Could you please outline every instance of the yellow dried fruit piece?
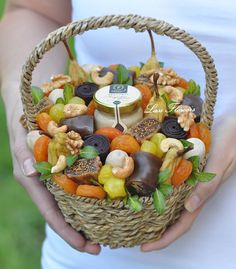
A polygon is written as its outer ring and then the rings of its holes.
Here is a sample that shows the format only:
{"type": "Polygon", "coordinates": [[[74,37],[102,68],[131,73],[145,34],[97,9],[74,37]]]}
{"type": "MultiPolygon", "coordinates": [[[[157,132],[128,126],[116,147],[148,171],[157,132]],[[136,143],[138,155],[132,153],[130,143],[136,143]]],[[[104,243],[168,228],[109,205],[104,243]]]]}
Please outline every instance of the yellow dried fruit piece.
{"type": "Polygon", "coordinates": [[[50,141],[48,148],[48,162],[54,165],[56,164],[58,159],[60,155],[62,155],[66,156],[70,154],[70,152],[67,148],[66,145],[67,134],[65,133],[57,133],[59,134],[55,134],[54,138],[50,141]]]}

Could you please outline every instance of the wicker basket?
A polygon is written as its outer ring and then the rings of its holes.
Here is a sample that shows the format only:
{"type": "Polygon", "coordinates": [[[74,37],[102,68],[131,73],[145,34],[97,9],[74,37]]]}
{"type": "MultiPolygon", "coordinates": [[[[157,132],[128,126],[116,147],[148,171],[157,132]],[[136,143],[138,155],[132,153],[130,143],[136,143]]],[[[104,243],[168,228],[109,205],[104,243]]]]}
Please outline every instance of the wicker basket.
{"type": "MultiPolygon", "coordinates": [[[[129,247],[152,241],[160,238],[168,226],[174,223],[180,216],[186,196],[191,192],[192,188],[184,184],[174,190],[173,194],[167,201],[167,207],[164,215],[159,215],[154,209],[152,198],[148,197],[144,197],[140,198],[143,204],[143,209],[139,212],[133,212],[121,201],[108,202],[105,200],[99,200],[87,198],[81,198],[73,195],[69,195],[49,180],[46,184],[48,189],[54,196],[67,222],[78,231],[82,231],[85,236],[95,243],[99,243],[103,245],[108,245],[112,248],[125,247],[129,247]]],[[[32,100],[31,89],[32,72],[45,53],[61,41],[68,39],[69,37],[84,33],[86,31],[115,26],[127,29],[133,28],[137,32],[143,32],[149,29],[157,34],[169,36],[169,37],[183,42],[198,57],[202,64],[205,74],[206,83],[205,96],[201,121],[211,128],[218,84],[217,73],[212,58],[206,50],[199,42],[184,31],[168,23],[151,18],[134,15],[117,16],[111,15],[112,16],[94,17],[79,21],[73,22],[51,33],[39,44],[34,49],[27,60],[23,68],[21,83],[21,91],[26,125],[29,130],[36,129],[37,125],[35,121],[35,117],[39,110],[39,107],[34,105],[32,100]]]]}

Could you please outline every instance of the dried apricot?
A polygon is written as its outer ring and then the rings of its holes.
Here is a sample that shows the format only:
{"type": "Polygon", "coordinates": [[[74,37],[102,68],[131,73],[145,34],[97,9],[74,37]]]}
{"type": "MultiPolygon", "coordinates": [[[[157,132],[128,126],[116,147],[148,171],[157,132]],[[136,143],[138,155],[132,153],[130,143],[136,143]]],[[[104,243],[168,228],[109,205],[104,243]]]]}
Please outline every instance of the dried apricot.
{"type": "Polygon", "coordinates": [[[62,188],[63,188],[63,189],[66,193],[75,194],[78,186],[78,184],[76,184],[73,180],[69,179],[66,175],[62,174],[55,174],[54,176],[53,174],[52,180],[62,188]]]}
{"type": "Polygon", "coordinates": [[[111,141],[116,137],[123,134],[122,133],[120,130],[119,130],[115,128],[109,127],[104,127],[106,128],[101,128],[96,131],[95,134],[97,134],[105,136],[111,141]]]}
{"type": "Polygon", "coordinates": [[[191,138],[200,138],[200,135],[198,127],[196,123],[193,123],[190,128],[188,137],[191,138]]]}
{"type": "Polygon", "coordinates": [[[34,157],[37,162],[43,162],[43,161],[47,162],[48,160],[48,147],[49,143],[51,140],[48,136],[42,135],[36,141],[34,145],[33,154],[34,152],[34,157]]]}
{"type": "Polygon", "coordinates": [[[187,82],[184,78],[180,78],[179,81],[179,82],[176,86],[176,87],[180,87],[184,89],[188,89],[188,80],[187,82]]]}
{"type": "Polygon", "coordinates": [[[200,136],[200,139],[204,142],[206,150],[206,153],[208,153],[211,145],[211,133],[208,127],[203,123],[197,123],[198,128],[200,136]]]}
{"type": "Polygon", "coordinates": [[[198,138],[204,142],[206,150],[206,153],[208,153],[210,148],[211,142],[211,133],[208,127],[203,123],[195,123],[191,126],[189,134],[189,138],[198,138]]]}
{"type": "Polygon", "coordinates": [[[41,130],[45,131],[46,133],[47,131],[47,127],[49,122],[53,120],[52,119],[49,114],[45,113],[47,112],[43,112],[39,114],[36,117],[36,121],[41,130]]]}
{"type": "Polygon", "coordinates": [[[190,161],[183,159],[182,159],[179,164],[175,169],[173,174],[171,178],[171,183],[176,187],[183,183],[186,179],[187,180],[190,175],[191,175],[193,166],[192,167],[192,163],[190,161]]]}
{"type": "Polygon", "coordinates": [[[130,154],[133,153],[140,151],[140,146],[136,139],[133,137],[129,135],[120,135],[113,139],[111,143],[111,151],[118,149],[122,150],[130,154]]]}
{"type": "Polygon", "coordinates": [[[142,108],[144,111],[149,102],[152,96],[152,93],[150,89],[147,85],[141,84],[136,84],[135,87],[141,92],[142,96],[142,108]]]}
{"type": "Polygon", "coordinates": [[[103,189],[103,188],[99,186],[89,185],[79,185],[76,191],[76,195],[84,197],[94,198],[99,199],[104,199],[106,195],[106,193],[103,189]]]}
{"type": "Polygon", "coordinates": [[[95,105],[93,100],[92,99],[88,105],[87,110],[87,111],[86,115],[93,116],[94,114],[95,109],[95,105]]]}

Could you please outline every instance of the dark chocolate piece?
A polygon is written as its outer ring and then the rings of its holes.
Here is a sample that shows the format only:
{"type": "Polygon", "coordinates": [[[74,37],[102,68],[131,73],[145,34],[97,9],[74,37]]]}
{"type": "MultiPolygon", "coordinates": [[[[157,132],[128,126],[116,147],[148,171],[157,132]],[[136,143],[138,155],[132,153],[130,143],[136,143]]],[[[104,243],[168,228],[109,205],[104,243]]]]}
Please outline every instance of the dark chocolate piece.
{"type": "Polygon", "coordinates": [[[161,126],[160,122],[157,119],[153,118],[146,118],[144,119],[133,127],[128,130],[127,133],[136,138],[137,141],[141,143],[146,140],[150,138],[156,133],[160,130],[161,126]]]}
{"type": "Polygon", "coordinates": [[[160,159],[154,155],[146,152],[138,151],[140,152],[135,153],[131,155],[134,161],[134,171],[132,175],[126,180],[126,186],[129,192],[133,195],[133,194],[137,194],[140,196],[148,196],[153,192],[154,192],[157,186],[157,176],[161,167],[162,163],[160,159]]]}
{"type": "Polygon", "coordinates": [[[75,92],[75,96],[82,98],[85,102],[87,106],[93,98],[93,96],[98,89],[99,88],[97,84],[89,82],[86,82],[76,87],[75,92]]]}
{"type": "Polygon", "coordinates": [[[82,116],[72,117],[74,118],[63,119],[61,120],[59,125],[67,125],[68,127],[68,131],[72,131],[72,130],[80,134],[82,138],[88,135],[90,135],[94,133],[94,120],[93,116],[81,115],[82,116]]]}
{"type": "Polygon", "coordinates": [[[180,126],[176,117],[165,117],[161,127],[161,131],[166,137],[170,138],[183,139],[187,138],[187,132],[180,126]]]}
{"type": "Polygon", "coordinates": [[[198,122],[200,121],[200,119],[202,111],[203,100],[199,96],[191,94],[185,96],[182,102],[183,105],[187,105],[191,107],[193,111],[193,112],[196,116],[196,117],[195,121],[198,122]]]}
{"type": "Polygon", "coordinates": [[[102,164],[99,157],[95,157],[97,158],[87,159],[80,159],[75,162],[71,167],[67,167],[64,172],[68,178],[70,178],[76,182],[81,184],[91,184],[90,179],[95,179],[95,181],[98,177],[98,174],[101,168],[102,164]]]}
{"type": "Polygon", "coordinates": [[[92,146],[96,148],[98,150],[100,159],[101,159],[102,163],[104,163],[106,158],[109,153],[110,147],[110,142],[108,138],[102,135],[94,134],[92,135],[90,135],[84,138],[84,146],[92,146]]]}

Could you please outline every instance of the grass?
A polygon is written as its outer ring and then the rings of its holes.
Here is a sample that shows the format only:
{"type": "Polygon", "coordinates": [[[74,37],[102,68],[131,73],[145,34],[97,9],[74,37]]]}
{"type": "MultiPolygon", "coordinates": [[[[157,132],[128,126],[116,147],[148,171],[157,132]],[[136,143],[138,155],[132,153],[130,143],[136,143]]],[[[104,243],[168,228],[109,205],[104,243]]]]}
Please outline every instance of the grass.
{"type": "MultiPolygon", "coordinates": [[[[11,157],[9,147],[9,143],[5,118],[4,108],[2,100],[0,98],[0,121],[1,125],[0,134],[0,217],[0,269],[29,269],[33,268],[35,269],[40,268],[40,258],[41,246],[44,235],[44,222],[37,209],[21,186],[13,179],[11,157]]],[[[4,7],[4,1],[0,0],[0,17],[4,7]]]]}

